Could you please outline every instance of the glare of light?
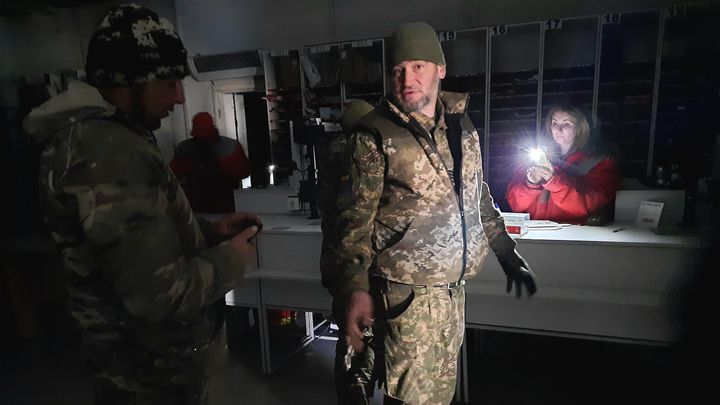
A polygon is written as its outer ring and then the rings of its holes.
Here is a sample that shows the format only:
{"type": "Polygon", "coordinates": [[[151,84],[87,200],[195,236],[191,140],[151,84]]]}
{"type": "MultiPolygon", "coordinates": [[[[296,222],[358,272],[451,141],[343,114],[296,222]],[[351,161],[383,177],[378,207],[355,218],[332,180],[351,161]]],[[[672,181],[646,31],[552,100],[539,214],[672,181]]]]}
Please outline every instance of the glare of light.
{"type": "Polygon", "coordinates": [[[269,175],[269,185],[274,185],[274,172],[276,171],[277,167],[277,165],[275,164],[269,164],[267,167],[267,168],[269,175]]]}
{"type": "Polygon", "coordinates": [[[544,153],[541,149],[535,148],[530,150],[529,155],[530,159],[534,162],[539,162],[544,154],[544,153]]]}

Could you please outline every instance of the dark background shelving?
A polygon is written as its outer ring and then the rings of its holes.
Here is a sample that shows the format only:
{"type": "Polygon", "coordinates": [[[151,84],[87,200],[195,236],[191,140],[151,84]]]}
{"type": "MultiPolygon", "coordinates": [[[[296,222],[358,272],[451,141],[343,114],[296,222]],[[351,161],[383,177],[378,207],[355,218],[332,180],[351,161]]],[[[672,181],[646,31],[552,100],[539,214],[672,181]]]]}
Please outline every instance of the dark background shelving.
{"type": "MultiPolygon", "coordinates": [[[[299,50],[289,50],[286,55],[271,56],[272,63],[271,65],[274,72],[277,89],[267,89],[268,97],[269,118],[272,160],[275,163],[288,170],[292,167],[292,144],[290,130],[290,124],[297,125],[302,119],[302,103],[299,50]]],[[[287,172],[279,171],[276,175],[276,180],[280,181],[287,176],[287,172]]]]}
{"type": "MultiPolygon", "coordinates": [[[[485,176],[502,208],[507,209],[503,196],[510,176],[523,164],[524,151],[536,142],[550,107],[556,104],[571,104],[579,107],[592,117],[600,135],[615,154],[622,178],[645,179],[659,166],[676,167],[683,180],[682,187],[690,191],[699,177],[709,175],[715,137],[720,134],[720,121],[711,118],[720,108],[720,35],[716,25],[720,18],[718,2],[703,2],[660,9],[563,19],[513,25],[438,32],[447,63],[447,74],[442,83],[442,90],[469,93],[467,112],[479,134],[485,166],[485,176]]],[[[314,88],[303,82],[304,111],[292,119],[320,116],[319,107],[325,107],[325,121],[337,121],[345,101],[362,98],[376,105],[386,90],[383,40],[376,39],[302,48],[313,61],[322,78],[314,88]]]]}

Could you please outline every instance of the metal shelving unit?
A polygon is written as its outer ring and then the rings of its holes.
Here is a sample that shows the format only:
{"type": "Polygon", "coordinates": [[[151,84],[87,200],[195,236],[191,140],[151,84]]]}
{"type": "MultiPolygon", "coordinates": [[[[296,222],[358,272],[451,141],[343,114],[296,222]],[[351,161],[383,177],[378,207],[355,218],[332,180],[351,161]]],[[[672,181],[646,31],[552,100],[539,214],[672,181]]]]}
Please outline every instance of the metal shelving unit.
{"type": "MultiPolygon", "coordinates": [[[[677,154],[697,140],[705,146],[720,133],[720,125],[711,115],[699,115],[694,112],[720,108],[720,62],[717,23],[720,19],[720,5],[715,1],[637,11],[547,20],[548,21],[438,32],[448,65],[448,73],[442,84],[444,90],[470,93],[468,113],[478,132],[483,150],[485,175],[501,205],[506,183],[518,162],[518,148],[534,142],[550,106],[561,101],[576,104],[591,114],[602,136],[617,148],[621,177],[643,178],[651,174],[657,165],[691,165],[687,156],[676,158],[677,154]]],[[[312,58],[322,54],[339,73],[320,85],[310,86],[305,76],[301,82],[305,116],[317,115],[320,106],[338,117],[346,100],[361,98],[376,104],[387,87],[385,81],[384,44],[381,38],[302,48],[302,52],[312,58]]]]}

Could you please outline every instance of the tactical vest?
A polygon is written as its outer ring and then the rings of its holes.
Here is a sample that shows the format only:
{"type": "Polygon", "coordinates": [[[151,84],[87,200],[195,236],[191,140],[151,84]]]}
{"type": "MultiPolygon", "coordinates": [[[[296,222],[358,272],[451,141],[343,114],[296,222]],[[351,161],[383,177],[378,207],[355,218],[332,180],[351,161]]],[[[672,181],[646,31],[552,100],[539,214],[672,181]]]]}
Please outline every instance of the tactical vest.
{"type": "Polygon", "coordinates": [[[482,164],[478,134],[464,111],[446,111],[447,122],[460,122],[460,136],[456,144],[461,152],[456,170],[449,172],[438,152],[435,143],[421,126],[413,120],[407,123],[389,109],[386,103],[360,120],[360,127],[375,136],[377,145],[385,160],[385,176],[382,193],[376,214],[371,238],[374,256],[371,273],[396,282],[420,285],[438,285],[450,283],[475,275],[481,267],[489,248],[488,241],[481,222],[481,199],[488,189],[482,186],[482,164]],[[459,177],[453,182],[454,174],[459,177]]]}

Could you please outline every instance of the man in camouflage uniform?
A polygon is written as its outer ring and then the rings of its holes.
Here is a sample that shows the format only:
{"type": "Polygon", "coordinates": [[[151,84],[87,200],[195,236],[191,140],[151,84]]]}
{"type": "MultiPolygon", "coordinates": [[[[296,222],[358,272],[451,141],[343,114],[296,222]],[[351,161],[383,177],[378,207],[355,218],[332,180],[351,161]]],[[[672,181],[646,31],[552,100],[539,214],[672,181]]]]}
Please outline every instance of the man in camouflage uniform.
{"type": "Polygon", "coordinates": [[[364,117],[356,128],[349,143],[351,160],[350,173],[338,199],[340,236],[336,261],[337,273],[329,286],[335,298],[346,303],[346,335],[357,352],[364,348],[362,328],[373,325],[376,362],[384,367],[379,379],[385,389],[385,403],[449,404],[455,391],[457,359],[464,335],[464,280],[475,275],[481,268],[488,250],[493,250],[507,276],[507,293],[514,286],[519,297],[523,285],[531,296],[536,290],[534,276],[527,263],[515,250],[515,243],[506,231],[501,215],[495,208],[487,184],[483,181],[479,137],[466,113],[467,95],[439,91],[439,83],[446,73],[444,56],[434,30],[426,23],[405,23],[388,38],[386,59],[391,70],[392,92],[375,110],[364,117]]]}
{"type": "MultiPolygon", "coordinates": [[[[336,274],[335,258],[337,257],[337,243],[340,230],[338,226],[337,198],[342,184],[347,180],[349,165],[347,150],[347,139],[352,129],[362,117],[373,110],[374,106],[363,100],[358,100],[344,105],[341,125],[343,132],[331,142],[319,167],[319,193],[318,204],[322,218],[321,226],[323,233],[320,267],[323,286],[330,288],[336,274]]],[[[367,405],[374,391],[373,378],[374,354],[373,350],[366,350],[353,357],[350,367],[346,367],[347,340],[343,336],[337,341],[335,357],[335,381],[339,405],[367,405]]],[[[345,310],[343,301],[333,299],[333,316],[340,330],[344,330],[345,310]]]]}
{"type": "Polygon", "coordinates": [[[69,90],[32,111],[24,123],[25,131],[44,147],[40,162],[40,197],[46,221],[58,247],[67,273],[70,311],[81,327],[84,349],[95,369],[95,402],[101,404],[204,404],[207,400],[207,374],[214,343],[222,328],[223,295],[236,285],[256,254],[251,240],[261,224],[255,215],[236,213],[212,223],[197,221],[177,180],[162,157],[153,134],[173,106],[185,102],[180,80],[188,74],[185,47],[169,22],[143,6],[123,5],[109,10],[90,40],[86,70],[89,83],[71,82],[69,90]]]}

